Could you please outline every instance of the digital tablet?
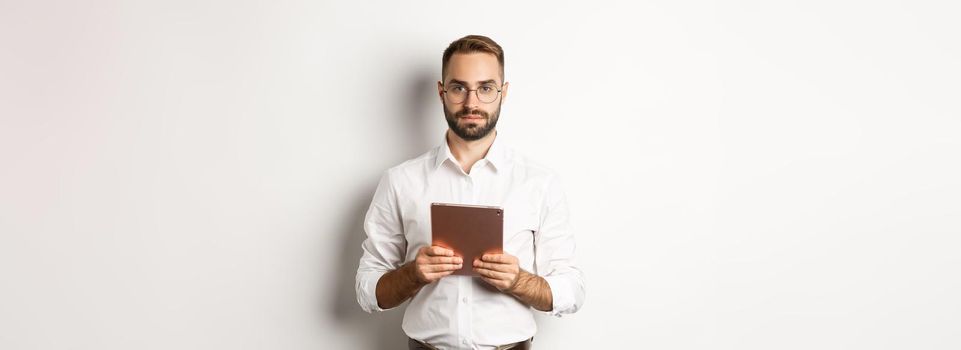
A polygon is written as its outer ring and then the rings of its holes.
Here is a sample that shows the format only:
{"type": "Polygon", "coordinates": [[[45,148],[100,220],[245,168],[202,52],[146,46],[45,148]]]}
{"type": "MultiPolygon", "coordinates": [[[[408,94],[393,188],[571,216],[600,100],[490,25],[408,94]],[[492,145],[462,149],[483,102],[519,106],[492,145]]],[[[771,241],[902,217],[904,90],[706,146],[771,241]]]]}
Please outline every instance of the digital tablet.
{"type": "Polygon", "coordinates": [[[446,203],[431,203],[431,222],[432,244],[453,250],[454,254],[463,258],[463,267],[452,274],[478,276],[473,270],[473,260],[488,253],[503,254],[503,210],[499,207],[470,205],[446,203]]]}

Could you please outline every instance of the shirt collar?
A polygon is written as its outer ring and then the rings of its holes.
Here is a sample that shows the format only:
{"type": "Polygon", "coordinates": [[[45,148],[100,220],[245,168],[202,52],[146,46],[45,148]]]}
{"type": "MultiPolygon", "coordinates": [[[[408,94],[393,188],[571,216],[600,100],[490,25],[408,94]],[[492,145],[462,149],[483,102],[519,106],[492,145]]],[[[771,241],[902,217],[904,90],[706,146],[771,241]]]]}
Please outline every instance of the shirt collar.
{"type": "MultiPolygon", "coordinates": [[[[508,149],[499,131],[495,131],[495,138],[483,159],[492,165],[499,171],[509,165],[509,160],[508,149]]],[[[440,166],[445,160],[451,160],[453,164],[458,164],[456,159],[452,154],[447,141],[447,131],[445,131],[441,144],[438,146],[434,161],[434,169],[440,166]]]]}

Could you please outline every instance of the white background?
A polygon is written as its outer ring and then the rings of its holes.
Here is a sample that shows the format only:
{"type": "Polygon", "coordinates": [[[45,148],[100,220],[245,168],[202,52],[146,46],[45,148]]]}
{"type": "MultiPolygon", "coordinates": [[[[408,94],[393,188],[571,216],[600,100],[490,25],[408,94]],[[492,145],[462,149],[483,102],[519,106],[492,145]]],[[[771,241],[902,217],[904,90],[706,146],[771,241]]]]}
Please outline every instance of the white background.
{"type": "Polygon", "coordinates": [[[402,309],[368,316],[356,305],[353,284],[363,233],[361,222],[381,172],[438,144],[445,126],[435,90],[442,50],[455,38],[473,33],[490,35],[506,49],[509,92],[498,129],[520,151],[556,170],[565,182],[589,292],[581,312],[559,319],[539,317],[538,349],[961,349],[961,20],[961,7],[952,1],[650,1],[626,3],[436,2],[118,1],[0,1],[0,349],[403,349],[402,309]]]}

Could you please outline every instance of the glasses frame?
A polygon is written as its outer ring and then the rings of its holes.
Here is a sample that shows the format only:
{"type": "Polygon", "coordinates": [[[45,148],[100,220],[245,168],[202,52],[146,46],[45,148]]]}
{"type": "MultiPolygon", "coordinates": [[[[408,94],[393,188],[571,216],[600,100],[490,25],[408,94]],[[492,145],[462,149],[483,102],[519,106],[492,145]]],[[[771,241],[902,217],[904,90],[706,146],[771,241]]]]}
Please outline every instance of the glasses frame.
{"type": "Polygon", "coordinates": [[[460,104],[466,102],[469,97],[471,91],[473,91],[479,102],[486,104],[494,103],[500,97],[502,90],[503,92],[504,82],[496,89],[497,93],[494,98],[494,99],[489,102],[485,102],[480,96],[478,90],[480,89],[467,89],[467,93],[462,101],[458,102],[454,102],[450,100],[449,93],[447,89],[447,84],[441,83],[444,88],[442,91],[445,95],[449,102],[456,104],[460,104]]]}

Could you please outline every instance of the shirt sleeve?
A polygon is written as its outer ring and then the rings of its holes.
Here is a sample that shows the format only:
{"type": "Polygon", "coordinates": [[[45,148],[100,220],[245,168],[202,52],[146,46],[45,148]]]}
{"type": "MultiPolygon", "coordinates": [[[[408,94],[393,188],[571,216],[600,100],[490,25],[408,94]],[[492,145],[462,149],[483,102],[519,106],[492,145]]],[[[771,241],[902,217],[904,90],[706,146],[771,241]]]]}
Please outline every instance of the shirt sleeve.
{"type": "Polygon", "coordinates": [[[376,294],[376,287],[379,280],[384,274],[399,267],[403,263],[406,250],[406,241],[404,237],[401,216],[398,208],[397,193],[391,182],[391,173],[389,169],[382,177],[378,185],[364,220],[364,227],[367,237],[362,244],[363,255],[360,260],[357,272],[355,288],[358,302],[362,309],[368,313],[385,310],[378,305],[376,294]]]}
{"type": "Polygon", "coordinates": [[[585,297],[585,285],[582,271],[576,266],[575,255],[575,242],[573,233],[569,229],[569,214],[565,195],[556,178],[552,176],[546,183],[544,200],[541,210],[540,227],[534,236],[535,258],[535,273],[543,277],[551,288],[553,303],[552,310],[547,313],[557,317],[578,311],[584,303],[585,297]]]}

